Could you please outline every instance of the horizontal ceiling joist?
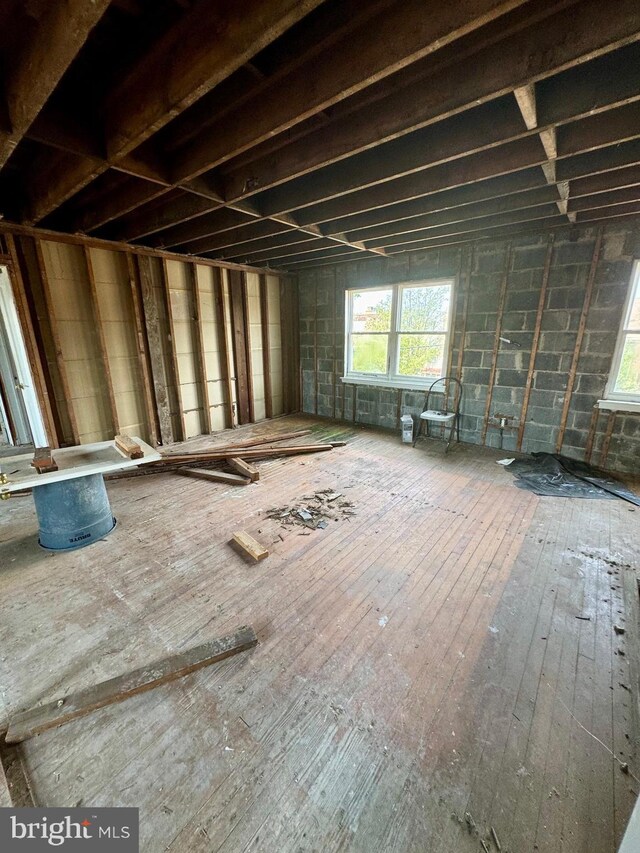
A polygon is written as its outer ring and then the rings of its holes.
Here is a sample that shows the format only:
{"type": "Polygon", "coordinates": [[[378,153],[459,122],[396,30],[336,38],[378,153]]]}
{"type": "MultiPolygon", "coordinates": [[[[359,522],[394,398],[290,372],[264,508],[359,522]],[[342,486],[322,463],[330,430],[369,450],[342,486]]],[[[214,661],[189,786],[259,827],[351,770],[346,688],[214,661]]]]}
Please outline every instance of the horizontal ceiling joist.
{"type": "MultiPolygon", "coordinates": [[[[171,28],[108,95],[102,110],[104,121],[106,158],[102,166],[80,159],[73,168],[59,174],[52,173],[51,165],[45,156],[29,180],[31,204],[31,220],[37,222],[89,183],[100,171],[104,171],[145,141],[167,123],[213,88],[319,4],[323,0],[244,0],[242,4],[213,0],[199,0],[193,3],[177,25],[171,28]]],[[[77,6],[88,6],[77,0],[77,6]]]]}

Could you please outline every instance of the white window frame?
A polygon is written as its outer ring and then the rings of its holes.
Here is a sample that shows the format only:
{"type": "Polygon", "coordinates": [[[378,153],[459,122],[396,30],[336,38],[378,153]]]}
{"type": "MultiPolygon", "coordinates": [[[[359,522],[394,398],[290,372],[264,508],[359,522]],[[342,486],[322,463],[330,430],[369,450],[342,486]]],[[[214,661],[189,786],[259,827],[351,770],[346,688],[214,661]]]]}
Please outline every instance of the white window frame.
{"type": "Polygon", "coordinates": [[[638,410],[640,406],[640,393],[635,394],[627,392],[614,391],[621,364],[625,341],[628,334],[640,334],[639,330],[629,328],[629,324],[633,299],[636,293],[640,294],[640,260],[635,260],[633,265],[632,272],[617,340],[605,393],[606,400],[598,400],[599,408],[625,410],[627,403],[629,410],[638,410]],[[610,403],[619,405],[606,405],[610,403]]]}
{"type": "Polygon", "coordinates": [[[451,287],[451,294],[445,332],[415,332],[415,334],[442,334],[444,338],[444,353],[443,376],[446,371],[453,322],[456,288],[456,280],[452,278],[443,278],[424,281],[413,281],[382,285],[369,288],[361,287],[347,289],[345,293],[345,328],[344,373],[342,381],[346,383],[421,390],[428,387],[436,377],[411,377],[397,374],[399,355],[398,337],[402,333],[399,327],[400,320],[401,292],[410,288],[447,285],[451,287]],[[359,373],[352,370],[352,340],[353,294],[363,292],[381,292],[391,290],[392,294],[390,332],[369,332],[365,334],[378,334],[388,336],[389,343],[387,355],[387,370],[385,374],[359,373]]]}

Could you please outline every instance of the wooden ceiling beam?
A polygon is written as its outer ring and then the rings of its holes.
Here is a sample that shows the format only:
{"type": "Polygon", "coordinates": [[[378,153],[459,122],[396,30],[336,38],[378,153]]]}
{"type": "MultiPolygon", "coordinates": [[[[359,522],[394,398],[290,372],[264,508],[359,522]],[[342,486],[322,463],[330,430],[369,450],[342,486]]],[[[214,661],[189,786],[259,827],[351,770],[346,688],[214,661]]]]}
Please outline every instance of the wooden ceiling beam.
{"type": "Polygon", "coordinates": [[[185,251],[191,254],[198,254],[202,252],[211,252],[238,245],[246,245],[254,241],[287,233],[295,235],[296,231],[295,227],[287,224],[266,219],[261,219],[238,227],[225,230],[209,237],[205,237],[173,247],[178,251],[185,251]]]}
{"type": "MultiPolygon", "coordinates": [[[[420,84],[420,98],[416,97],[416,85],[394,91],[385,98],[350,115],[342,116],[305,138],[279,149],[276,153],[234,169],[233,163],[222,169],[225,199],[234,200],[277,185],[403,135],[510,92],[516,87],[539,80],[612,50],[637,36],[637,15],[633,15],[634,0],[621,0],[620,15],[607,15],[606,8],[597,0],[582,0],[578,17],[573,8],[566,9],[539,24],[516,33],[498,44],[483,48],[471,56],[424,79],[420,84]],[[558,32],[564,33],[562,41],[558,39],[558,32]],[[501,62],[495,62],[498,50],[501,62]]],[[[570,103],[563,99],[566,120],[573,120],[579,116],[570,103]]],[[[614,85],[611,100],[616,98],[614,85]]]]}
{"type": "MultiPolygon", "coordinates": [[[[96,177],[149,138],[173,118],[196,101],[319,4],[321,0],[246,0],[241,4],[215,0],[198,0],[174,27],[170,29],[109,94],[102,111],[105,133],[106,162],[77,161],[74,168],[57,175],[49,162],[42,163],[30,180],[31,222],[39,221],[96,177]]],[[[77,0],[77,5],[87,7],[83,0],[77,0]]],[[[99,0],[106,8],[108,0],[99,0]]]]}
{"type": "Polygon", "coordinates": [[[634,164],[629,166],[615,169],[609,172],[595,174],[571,180],[569,184],[569,198],[574,198],[593,195],[603,192],[607,192],[615,188],[619,189],[640,184],[640,164],[634,164]]]}
{"type": "Polygon", "coordinates": [[[4,92],[5,109],[10,123],[10,131],[0,136],[0,167],[4,165],[42,109],[64,74],[109,6],[109,0],[94,0],[90,4],[83,0],[68,0],[64,3],[55,2],[48,4],[45,15],[38,19],[33,31],[29,34],[15,61],[5,69],[4,92]]]}
{"type": "Polygon", "coordinates": [[[603,207],[609,207],[636,201],[640,199],[640,179],[636,185],[619,189],[615,189],[595,194],[568,199],[568,207],[571,212],[579,212],[587,210],[591,210],[603,207]]]}
{"type": "Polygon", "coordinates": [[[423,0],[403,0],[401,15],[395,3],[390,5],[320,53],[315,54],[283,76],[276,76],[272,85],[264,87],[252,98],[244,102],[238,110],[227,114],[223,128],[196,138],[175,153],[173,168],[176,182],[190,178],[222,163],[403,68],[523,4],[521,0],[462,0],[454,4],[439,4],[432,7],[426,16],[423,0]]]}

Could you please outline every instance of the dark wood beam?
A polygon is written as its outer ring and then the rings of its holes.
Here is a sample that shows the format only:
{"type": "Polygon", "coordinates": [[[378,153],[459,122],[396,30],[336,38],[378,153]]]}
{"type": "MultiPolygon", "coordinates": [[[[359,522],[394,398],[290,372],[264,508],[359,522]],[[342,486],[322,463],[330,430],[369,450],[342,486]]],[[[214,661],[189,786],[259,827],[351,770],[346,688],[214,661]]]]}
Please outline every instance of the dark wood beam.
{"type": "Polygon", "coordinates": [[[302,63],[242,104],[237,111],[227,114],[223,128],[195,139],[175,153],[174,178],[179,181],[198,175],[302,121],[312,115],[394,73],[462,36],[488,23],[520,5],[523,0],[474,0],[434,6],[426,16],[423,0],[404,0],[400,16],[394,3],[319,53],[311,55],[306,63],[302,63]]]}
{"type": "MultiPolygon", "coordinates": [[[[566,9],[539,24],[516,33],[499,44],[484,48],[466,60],[445,68],[421,82],[419,99],[414,85],[392,91],[386,98],[351,115],[343,116],[313,134],[279,150],[276,154],[245,165],[234,172],[232,166],[224,174],[225,198],[233,200],[278,184],[450,116],[472,106],[511,92],[514,88],[551,75],[622,45],[637,37],[637,9],[633,0],[623,0],[615,15],[610,15],[598,0],[583,0],[578,18],[574,8],[566,9]],[[494,61],[499,50],[500,62],[494,61]]],[[[591,109],[583,105],[587,95],[581,99],[583,113],[576,112],[571,102],[557,95],[564,105],[564,120],[589,113],[591,109]]],[[[613,86],[610,101],[618,102],[628,97],[628,86],[613,86]]]]}
{"type": "Polygon", "coordinates": [[[239,243],[230,246],[222,250],[209,250],[202,253],[206,256],[218,258],[222,260],[231,257],[245,256],[250,257],[262,251],[269,250],[276,250],[286,247],[294,246],[302,248],[302,244],[311,244],[320,238],[316,236],[307,234],[293,229],[287,229],[284,233],[261,239],[239,243]]]}
{"type": "Polygon", "coordinates": [[[580,212],[576,214],[576,221],[581,222],[598,221],[602,219],[609,218],[632,215],[636,215],[640,213],[640,197],[636,200],[625,204],[621,204],[605,207],[594,208],[580,212]]]}
{"type": "MultiPolygon", "coordinates": [[[[178,114],[195,102],[319,4],[323,0],[247,0],[241,4],[215,0],[199,0],[141,59],[117,86],[110,91],[102,110],[106,142],[106,166],[111,165],[140,145],[178,114]]],[[[61,203],[87,184],[105,166],[80,159],[73,168],[57,175],[46,162],[34,178],[32,221],[39,221],[61,203]]],[[[59,12],[62,26],[68,31],[69,23],[66,8],[54,3],[59,12]]],[[[46,48],[50,56],[57,55],[51,48],[51,34],[47,32],[46,48]]],[[[108,6],[107,0],[100,0],[94,7],[108,6]]],[[[83,0],[76,0],[75,6],[87,8],[83,0]]]]}
{"type": "Polygon", "coordinates": [[[229,247],[250,245],[254,242],[266,238],[276,239],[283,235],[297,237],[306,236],[291,227],[281,223],[270,220],[259,220],[244,226],[227,230],[211,237],[206,237],[190,242],[178,247],[178,251],[184,251],[194,254],[205,252],[221,251],[229,247]]]}
{"type": "Polygon", "coordinates": [[[10,124],[10,131],[0,136],[0,166],[4,165],[39,113],[109,5],[109,0],[95,0],[89,4],[84,0],[67,0],[67,2],[47,4],[46,11],[37,21],[33,30],[26,38],[16,59],[5,70],[4,90],[5,108],[10,124]]]}
{"type": "Polygon", "coordinates": [[[636,201],[640,199],[640,181],[634,186],[617,189],[592,195],[575,198],[570,198],[568,202],[568,209],[572,212],[577,212],[624,204],[636,201]]]}
{"type": "Polygon", "coordinates": [[[591,195],[602,192],[607,192],[612,189],[633,186],[640,183],[640,162],[625,167],[617,168],[609,172],[593,174],[584,177],[572,179],[569,185],[570,189],[569,198],[572,198],[591,195]]]}

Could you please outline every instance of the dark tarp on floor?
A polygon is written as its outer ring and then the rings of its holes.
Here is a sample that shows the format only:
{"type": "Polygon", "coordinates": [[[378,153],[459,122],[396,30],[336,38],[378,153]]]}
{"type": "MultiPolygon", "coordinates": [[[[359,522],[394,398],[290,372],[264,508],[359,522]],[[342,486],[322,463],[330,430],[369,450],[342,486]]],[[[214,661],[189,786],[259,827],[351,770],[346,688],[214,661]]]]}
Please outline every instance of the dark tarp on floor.
{"type": "Polygon", "coordinates": [[[592,499],[611,499],[618,497],[640,507],[640,497],[636,495],[608,473],[587,463],[557,454],[543,453],[533,453],[528,457],[514,460],[507,468],[515,475],[518,487],[542,496],[569,497],[592,499]]]}

